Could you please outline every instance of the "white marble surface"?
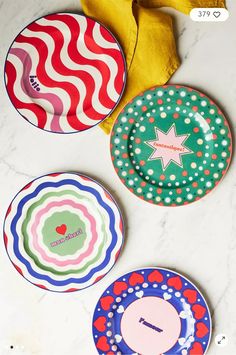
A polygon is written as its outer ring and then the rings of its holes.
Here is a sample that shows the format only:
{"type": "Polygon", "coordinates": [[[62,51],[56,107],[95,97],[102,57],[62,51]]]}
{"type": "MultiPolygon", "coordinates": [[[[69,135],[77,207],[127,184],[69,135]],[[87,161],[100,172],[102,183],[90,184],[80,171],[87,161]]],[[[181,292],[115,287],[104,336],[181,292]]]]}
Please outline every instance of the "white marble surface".
{"type": "MultiPolygon", "coordinates": [[[[236,285],[236,225],[235,221],[236,205],[236,173],[233,162],[227,176],[214,192],[202,200],[189,206],[174,209],[151,206],[131,195],[119,181],[114,172],[109,155],[109,138],[97,127],[85,133],[65,136],[46,133],[35,128],[22,119],[11,105],[5,90],[3,80],[3,65],[7,49],[17,33],[27,24],[37,17],[55,11],[80,9],[79,0],[63,0],[0,0],[0,169],[0,223],[2,223],[7,206],[16,192],[33,178],[52,171],[71,170],[83,172],[96,178],[105,184],[118,200],[122,206],[127,222],[126,242],[122,255],[114,269],[99,283],[85,291],[69,294],[54,294],[32,286],[17,273],[9,261],[1,237],[0,244],[0,354],[43,355],[92,355],[96,353],[91,332],[91,319],[96,302],[103,290],[120,275],[132,269],[147,266],[162,266],[175,269],[186,274],[200,286],[209,301],[213,317],[213,338],[208,355],[236,355],[236,309],[235,305],[236,285]],[[219,348],[214,343],[214,336],[219,333],[225,333],[230,340],[226,348],[219,348]]],[[[225,111],[234,131],[236,124],[236,4],[234,0],[228,0],[228,7],[231,13],[230,19],[225,23],[193,23],[188,17],[173,11],[179,50],[182,61],[182,65],[170,82],[191,85],[202,90],[217,100],[225,111]]]]}

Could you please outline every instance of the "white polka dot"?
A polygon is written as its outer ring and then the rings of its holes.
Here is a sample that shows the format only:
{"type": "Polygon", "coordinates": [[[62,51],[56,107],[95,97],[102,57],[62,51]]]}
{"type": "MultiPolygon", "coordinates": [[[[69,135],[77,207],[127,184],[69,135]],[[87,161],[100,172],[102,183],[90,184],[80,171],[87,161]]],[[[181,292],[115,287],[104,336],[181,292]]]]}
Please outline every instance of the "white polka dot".
{"type": "Polygon", "coordinates": [[[123,132],[122,131],[122,130],[119,126],[117,129],[118,134],[119,133],[123,132]]]}
{"type": "Polygon", "coordinates": [[[179,203],[183,202],[182,201],[182,198],[179,197],[175,200],[179,203]]]}
{"type": "Polygon", "coordinates": [[[158,202],[162,201],[161,200],[160,196],[158,196],[154,199],[158,202]]]}
{"type": "Polygon", "coordinates": [[[181,97],[185,97],[186,96],[186,92],[185,91],[181,91],[180,94],[181,97]]]}
{"type": "Polygon", "coordinates": [[[168,115],[164,112],[163,112],[160,114],[161,118],[166,118],[167,116],[168,115]]]}
{"type": "Polygon", "coordinates": [[[194,102],[195,101],[197,100],[197,96],[196,95],[192,95],[191,98],[194,102]]]}
{"type": "Polygon", "coordinates": [[[166,203],[170,203],[171,202],[171,198],[167,197],[166,196],[165,201],[166,203]]]}
{"type": "Polygon", "coordinates": [[[145,132],[146,129],[145,126],[142,126],[138,129],[142,132],[145,132]]]}
{"type": "Polygon", "coordinates": [[[114,142],[117,144],[120,143],[120,139],[119,138],[115,138],[114,142]]]}
{"type": "Polygon", "coordinates": [[[224,166],[224,164],[223,163],[219,163],[218,166],[219,168],[223,168],[224,166]]]}
{"type": "Polygon", "coordinates": [[[177,178],[176,177],[175,175],[170,175],[170,180],[173,181],[177,178]]]}
{"type": "Polygon", "coordinates": [[[197,189],[197,192],[200,196],[203,192],[203,190],[199,189],[198,191],[197,189]]]}
{"type": "Polygon", "coordinates": [[[207,187],[211,187],[212,185],[212,183],[211,182],[207,182],[206,185],[207,187]]]}
{"type": "Polygon", "coordinates": [[[128,184],[131,186],[134,185],[134,181],[133,180],[129,180],[128,184]]]}
{"type": "Polygon", "coordinates": [[[150,199],[151,199],[153,195],[151,193],[147,193],[147,198],[150,199]]]}
{"type": "Polygon", "coordinates": [[[127,172],[125,171],[123,171],[122,174],[122,176],[127,176],[127,172]]]}
{"type": "Polygon", "coordinates": [[[191,164],[191,168],[195,169],[197,166],[198,165],[194,162],[192,163],[191,164]]]}
{"type": "Polygon", "coordinates": [[[219,175],[218,173],[214,173],[213,177],[216,179],[220,176],[219,175]]]}
{"type": "Polygon", "coordinates": [[[131,113],[133,113],[133,108],[128,108],[128,112],[131,113]]]}
{"type": "Polygon", "coordinates": [[[170,90],[169,93],[169,95],[173,96],[174,94],[174,90],[170,90]]]}
{"type": "Polygon", "coordinates": [[[221,119],[219,118],[217,118],[216,121],[217,124],[220,124],[221,123],[221,119]]]}
{"type": "Polygon", "coordinates": [[[197,142],[198,145],[202,145],[203,144],[203,140],[202,139],[198,139],[197,142]]]}
{"type": "Polygon", "coordinates": [[[154,171],[151,169],[149,169],[148,172],[149,175],[153,175],[154,171]]]}
{"type": "Polygon", "coordinates": [[[204,99],[202,102],[201,100],[201,106],[205,107],[206,105],[207,107],[207,103],[204,99]]]}
{"type": "Polygon", "coordinates": [[[223,146],[227,146],[228,144],[229,143],[225,140],[223,140],[222,143],[223,146]]]}
{"type": "Polygon", "coordinates": [[[152,97],[149,93],[146,97],[148,100],[152,99],[152,97]]]}
{"type": "Polygon", "coordinates": [[[124,115],[121,119],[121,120],[123,123],[127,122],[127,119],[124,115]]]}
{"type": "Polygon", "coordinates": [[[138,106],[141,106],[142,104],[142,100],[137,100],[137,102],[136,102],[138,106]]]}
{"type": "Polygon", "coordinates": [[[140,148],[136,148],[135,151],[136,154],[140,154],[141,153],[141,149],[140,148]]]}
{"type": "Polygon", "coordinates": [[[187,118],[183,121],[187,124],[190,124],[191,120],[188,118],[187,118]]]}
{"type": "Polygon", "coordinates": [[[159,91],[158,89],[157,94],[159,97],[163,96],[163,93],[160,89],[159,91]]]}
{"type": "Polygon", "coordinates": [[[224,157],[228,156],[227,155],[227,153],[226,152],[222,152],[221,156],[224,157]]]}
{"type": "Polygon", "coordinates": [[[215,110],[214,109],[210,109],[209,113],[210,111],[210,114],[214,114],[215,112],[215,110]]]}
{"type": "Polygon", "coordinates": [[[120,153],[120,151],[119,150],[115,150],[115,155],[119,155],[120,153]]]}
{"type": "Polygon", "coordinates": [[[122,166],[123,164],[123,162],[122,161],[118,161],[117,164],[118,166],[122,166]]]}
{"type": "Polygon", "coordinates": [[[193,195],[192,194],[188,194],[187,196],[188,200],[189,200],[193,199],[193,195]]]}

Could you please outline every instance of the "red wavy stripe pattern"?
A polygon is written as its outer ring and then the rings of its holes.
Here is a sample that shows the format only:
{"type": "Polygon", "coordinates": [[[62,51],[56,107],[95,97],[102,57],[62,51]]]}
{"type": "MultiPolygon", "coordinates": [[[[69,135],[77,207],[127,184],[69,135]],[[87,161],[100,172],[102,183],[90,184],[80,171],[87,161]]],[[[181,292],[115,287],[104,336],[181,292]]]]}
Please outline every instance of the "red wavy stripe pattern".
{"type": "MultiPolygon", "coordinates": [[[[106,114],[99,112],[99,107],[103,107],[107,112],[111,111],[117,105],[117,100],[112,99],[108,92],[108,85],[111,85],[112,69],[111,63],[105,59],[105,58],[110,57],[117,67],[117,72],[112,83],[113,89],[113,93],[117,93],[117,99],[122,94],[124,83],[125,65],[123,56],[115,39],[104,27],[100,26],[100,34],[101,40],[106,41],[106,47],[111,43],[111,48],[104,48],[98,44],[99,39],[95,35],[94,30],[96,23],[94,20],[79,15],[61,14],[47,15],[45,19],[52,22],[52,24],[47,26],[40,24],[41,19],[31,24],[26,28],[32,32],[32,37],[24,35],[24,30],[18,36],[13,44],[12,48],[17,48],[18,43],[22,44],[27,43],[34,47],[38,54],[38,60],[36,72],[31,74],[37,76],[37,82],[53,92],[53,88],[59,88],[67,92],[71,101],[67,103],[69,109],[60,120],[67,120],[67,126],[71,127],[71,131],[79,131],[87,129],[106,118],[106,114]],[[91,66],[99,72],[102,78],[102,82],[98,92],[99,105],[92,99],[98,86],[96,79],[93,75],[81,67],[77,70],[71,69],[64,59],[61,54],[62,49],[65,44],[64,34],[53,23],[54,21],[59,21],[65,24],[70,32],[71,37],[67,49],[68,56],[75,64],[91,66]],[[48,72],[46,62],[49,56],[49,50],[48,45],[43,38],[37,38],[33,33],[45,32],[50,35],[55,47],[51,59],[51,65],[53,70],[64,78],[60,80],[48,72]],[[86,29],[84,34],[84,44],[92,54],[91,58],[84,57],[80,51],[78,39],[81,33],[81,20],[86,21],[86,29]],[[70,76],[80,79],[84,83],[86,93],[85,98],[82,103],[81,94],[81,87],[70,81],[70,76]],[[78,113],[78,105],[82,106],[82,112],[78,113]],[[104,60],[99,59],[101,54],[105,55],[104,60]],[[118,48],[113,48],[115,43],[118,48]],[[92,58],[97,54],[97,59],[92,58]]],[[[44,129],[47,122],[47,113],[44,107],[32,101],[32,103],[25,103],[21,97],[16,97],[13,89],[16,81],[16,76],[20,74],[8,57],[6,65],[6,74],[8,79],[7,88],[9,95],[14,105],[18,110],[25,109],[31,110],[36,116],[38,121],[37,126],[44,129]]],[[[63,101],[67,96],[63,96],[59,98],[63,101]]],[[[30,117],[26,117],[30,122],[30,117]]],[[[36,58],[31,57],[32,61],[36,58]]]]}

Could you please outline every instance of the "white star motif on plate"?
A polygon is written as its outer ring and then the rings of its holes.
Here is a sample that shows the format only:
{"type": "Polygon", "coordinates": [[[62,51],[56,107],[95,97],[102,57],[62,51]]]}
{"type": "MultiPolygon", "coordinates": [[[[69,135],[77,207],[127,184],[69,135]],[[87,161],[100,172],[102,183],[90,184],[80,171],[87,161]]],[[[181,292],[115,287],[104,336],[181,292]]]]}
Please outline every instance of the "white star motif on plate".
{"type": "Polygon", "coordinates": [[[154,149],[153,153],[150,156],[148,160],[154,160],[161,159],[162,167],[165,171],[171,162],[172,162],[181,167],[183,167],[182,156],[188,154],[193,153],[193,151],[188,148],[184,145],[185,142],[190,134],[178,135],[177,136],[175,123],[170,128],[166,133],[162,131],[156,127],[155,128],[156,139],[147,141],[144,143],[154,149]]]}

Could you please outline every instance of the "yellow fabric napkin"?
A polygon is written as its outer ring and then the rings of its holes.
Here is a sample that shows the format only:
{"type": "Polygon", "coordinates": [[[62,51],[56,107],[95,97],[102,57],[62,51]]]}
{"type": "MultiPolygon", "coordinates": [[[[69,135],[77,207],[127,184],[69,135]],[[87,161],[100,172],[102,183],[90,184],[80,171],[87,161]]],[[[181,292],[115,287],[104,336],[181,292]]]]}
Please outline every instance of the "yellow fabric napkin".
{"type": "Polygon", "coordinates": [[[107,134],[110,133],[112,126],[119,113],[126,104],[135,96],[153,86],[165,84],[180,65],[173,32],[172,20],[171,16],[161,11],[153,10],[162,7],[171,7],[188,15],[192,9],[196,7],[225,7],[225,0],[120,0],[81,0],[83,10],[85,14],[97,20],[110,29],[120,43],[125,53],[127,65],[127,78],[126,89],[120,102],[110,117],[101,123],[100,126],[107,134]]]}

